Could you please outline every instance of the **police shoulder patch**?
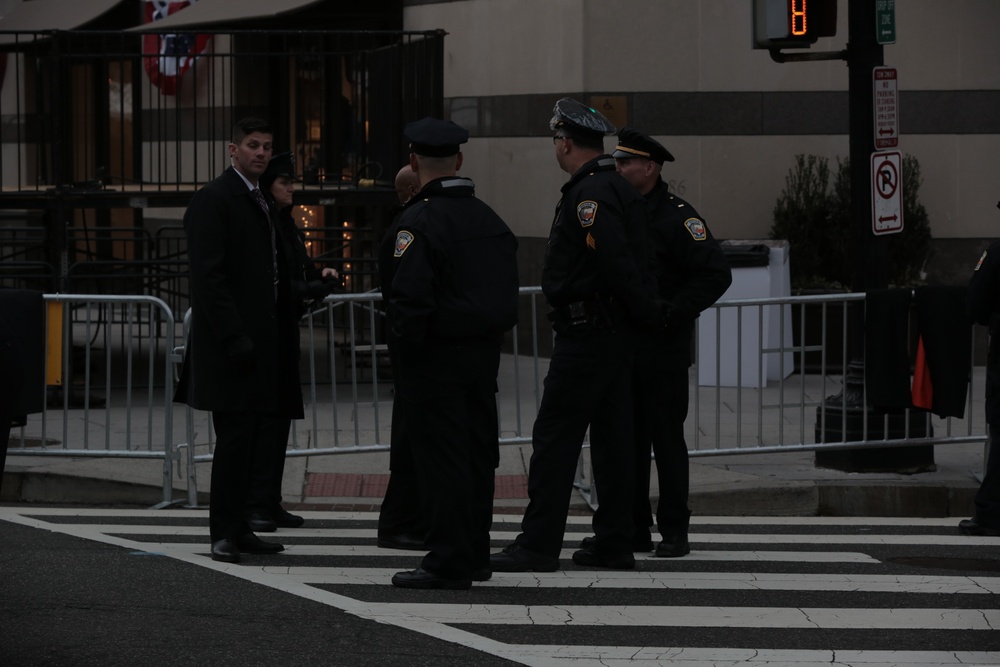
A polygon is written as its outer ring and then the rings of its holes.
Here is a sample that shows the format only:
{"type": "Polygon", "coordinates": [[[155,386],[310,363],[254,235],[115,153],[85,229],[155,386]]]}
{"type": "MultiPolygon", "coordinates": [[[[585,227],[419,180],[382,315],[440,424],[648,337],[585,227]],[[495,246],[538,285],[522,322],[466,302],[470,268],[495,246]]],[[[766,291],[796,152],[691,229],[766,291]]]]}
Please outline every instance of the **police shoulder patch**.
{"type": "Polygon", "coordinates": [[[707,232],[703,221],[697,218],[688,218],[683,224],[695,241],[704,241],[707,237],[707,232]]]}
{"type": "Polygon", "coordinates": [[[987,256],[987,251],[984,251],[981,257],[977,263],[975,267],[974,271],[978,271],[981,267],[983,263],[987,256]]]}
{"type": "Polygon", "coordinates": [[[577,209],[577,213],[578,219],[582,227],[589,227],[594,223],[598,207],[598,203],[591,200],[586,200],[579,203],[577,209]]]}
{"type": "Polygon", "coordinates": [[[397,233],[395,242],[394,255],[395,258],[400,258],[413,241],[414,237],[412,233],[406,230],[402,230],[397,233]]]}

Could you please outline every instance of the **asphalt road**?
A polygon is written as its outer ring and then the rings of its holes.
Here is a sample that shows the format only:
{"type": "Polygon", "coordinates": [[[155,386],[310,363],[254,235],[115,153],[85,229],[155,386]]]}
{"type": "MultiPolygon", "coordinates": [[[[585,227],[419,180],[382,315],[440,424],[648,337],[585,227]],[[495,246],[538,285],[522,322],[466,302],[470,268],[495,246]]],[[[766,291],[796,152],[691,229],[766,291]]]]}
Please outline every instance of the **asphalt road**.
{"type": "MultiPolygon", "coordinates": [[[[277,533],[288,549],[278,556],[246,556],[240,565],[215,564],[207,557],[206,512],[0,507],[0,664],[14,666],[57,665],[319,665],[345,666],[554,665],[569,667],[740,664],[753,659],[753,665],[1000,665],[1000,539],[960,537],[950,519],[864,519],[752,517],[696,518],[691,531],[692,555],[678,560],[641,556],[634,572],[614,572],[576,567],[567,559],[577,540],[588,533],[587,517],[572,517],[560,572],[548,574],[501,574],[469,591],[418,591],[395,589],[387,583],[394,570],[414,568],[421,554],[380,549],[374,546],[375,514],[308,512],[306,527],[277,533]]],[[[500,517],[492,535],[498,548],[514,537],[518,517],[500,517]]]]}

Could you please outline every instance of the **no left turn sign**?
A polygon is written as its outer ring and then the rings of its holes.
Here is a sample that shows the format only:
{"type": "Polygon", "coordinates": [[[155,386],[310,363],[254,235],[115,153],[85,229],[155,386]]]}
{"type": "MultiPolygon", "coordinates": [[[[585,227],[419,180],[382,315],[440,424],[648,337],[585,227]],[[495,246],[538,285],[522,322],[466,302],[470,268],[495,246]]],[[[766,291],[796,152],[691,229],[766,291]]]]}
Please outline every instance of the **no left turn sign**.
{"type": "Polygon", "coordinates": [[[872,189],[872,228],[874,236],[901,232],[903,228],[902,195],[902,179],[901,154],[897,151],[872,152],[871,161],[872,189]]]}

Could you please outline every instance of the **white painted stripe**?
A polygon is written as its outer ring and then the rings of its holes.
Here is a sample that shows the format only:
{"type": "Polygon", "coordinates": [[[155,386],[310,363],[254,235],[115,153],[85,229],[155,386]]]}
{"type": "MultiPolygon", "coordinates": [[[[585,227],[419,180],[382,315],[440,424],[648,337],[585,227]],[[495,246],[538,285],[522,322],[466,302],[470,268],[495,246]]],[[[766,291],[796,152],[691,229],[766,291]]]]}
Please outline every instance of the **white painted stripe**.
{"type": "MultiPolygon", "coordinates": [[[[1000,594],[1000,577],[986,577],[894,575],[848,575],[773,573],[712,573],[572,570],[550,573],[494,573],[491,580],[477,585],[502,588],[556,588],[688,590],[851,592],[916,594],[1000,594]]],[[[400,568],[312,568],[265,566],[263,571],[305,583],[330,585],[383,584],[400,568]]]]}
{"type": "MultiPolygon", "coordinates": [[[[1000,546],[1000,538],[953,535],[885,535],[875,534],[853,535],[818,534],[782,534],[697,533],[689,535],[692,542],[714,544],[802,544],[903,545],[952,546],[1000,546]]],[[[207,526],[199,526],[79,524],[74,524],[77,528],[121,535],[169,535],[184,536],[207,535],[207,526]]],[[[376,539],[376,529],[330,528],[281,529],[278,533],[260,534],[264,539],[301,538],[376,539]]],[[[510,532],[492,532],[491,539],[500,542],[512,542],[518,534],[510,532]]]]}
{"type": "MultiPolygon", "coordinates": [[[[690,561],[763,562],[861,563],[878,563],[879,561],[863,553],[847,552],[779,552],[757,551],[693,551],[683,560],[690,561]]],[[[344,557],[412,557],[415,561],[423,557],[423,552],[386,549],[371,545],[354,545],[292,544],[284,543],[285,551],[277,555],[344,557]]],[[[196,554],[208,552],[209,546],[206,535],[205,541],[196,543],[128,542],[131,547],[147,551],[179,551],[196,554]]],[[[98,539],[98,535],[118,535],[118,530],[78,530],[75,526],[60,527],[61,532],[98,539]]],[[[667,561],[647,554],[636,554],[637,560],[648,560],[661,563],[667,561]]],[[[560,558],[569,562],[575,549],[567,549],[560,552],[560,558]]],[[[266,540],[282,543],[278,537],[268,535],[266,540]]]]}
{"type": "Polygon", "coordinates": [[[371,603],[368,614],[377,620],[393,622],[402,617],[415,617],[436,623],[457,624],[593,626],[608,627],[621,626],[810,629],[875,629],[898,630],[995,630],[1000,624],[1000,609],[910,609],[745,607],[651,606],[515,605],[371,603]]]}
{"type": "Polygon", "coordinates": [[[757,667],[808,667],[823,665],[878,667],[945,667],[953,665],[964,667],[1000,665],[1000,652],[890,651],[834,651],[812,650],[703,648],[673,647],[521,645],[510,645],[504,656],[516,661],[531,659],[545,659],[549,665],[560,667],[624,667],[639,664],[645,667],[680,665],[684,667],[735,667],[739,665],[753,665],[757,667]]]}

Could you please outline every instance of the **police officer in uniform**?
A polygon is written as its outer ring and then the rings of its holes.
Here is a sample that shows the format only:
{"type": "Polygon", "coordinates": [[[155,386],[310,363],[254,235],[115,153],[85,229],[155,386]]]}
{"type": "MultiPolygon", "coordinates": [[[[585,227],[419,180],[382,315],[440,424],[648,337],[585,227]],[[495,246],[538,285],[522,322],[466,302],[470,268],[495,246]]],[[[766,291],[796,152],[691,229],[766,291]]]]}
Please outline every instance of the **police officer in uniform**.
{"type": "Polygon", "coordinates": [[[971,319],[975,322],[989,327],[990,335],[987,365],[985,413],[989,427],[990,443],[985,474],[974,499],[975,507],[974,517],[959,522],[959,529],[963,534],[978,536],[1000,536],[1000,453],[995,436],[1000,433],[1000,241],[993,243],[983,254],[976,266],[968,288],[968,309],[971,319]]]}
{"type": "Polygon", "coordinates": [[[700,312],[712,305],[725,293],[732,281],[731,270],[721,248],[698,213],[684,200],[670,192],[661,177],[662,163],[674,161],[674,157],[659,142],[633,129],[622,128],[615,152],[616,168],[645,198],[650,212],[648,239],[658,296],[663,307],[663,329],[651,335],[640,335],[636,356],[646,361],[636,365],[634,379],[636,466],[633,547],[635,551],[650,551],[652,547],[650,528],[652,521],[649,499],[650,465],[650,442],[653,446],[659,489],[656,522],[662,540],[655,548],[658,557],[679,557],[689,553],[688,530],[690,511],[688,507],[689,469],[684,430],[689,398],[688,369],[691,365],[694,323],[700,312]]]}
{"type": "Polygon", "coordinates": [[[595,543],[573,554],[575,564],[631,570],[635,563],[632,551],[632,485],[634,476],[632,447],[622,445],[632,441],[631,377],[636,328],[657,320],[643,248],[647,222],[646,205],[640,194],[615,171],[614,158],[604,153],[603,138],[616,132],[614,126],[597,111],[569,98],[558,100],[550,123],[557,162],[571,177],[563,187],[549,236],[542,274],[542,289],[551,308],[555,342],[539,410],[533,429],[528,485],[529,501],[516,542],[490,557],[493,571],[554,571],[558,568],[575,470],[588,425],[595,482],[600,491],[600,504],[594,516],[595,543]]]}
{"type": "MultiPolygon", "coordinates": [[[[402,404],[397,387],[393,402],[390,441],[390,475],[380,508],[377,531],[377,545],[382,548],[409,550],[423,550],[426,530],[425,523],[419,500],[419,481],[414,467],[412,454],[404,423],[402,404]]],[[[388,228],[379,248],[379,264],[383,302],[388,303],[394,265],[393,258],[398,223],[404,211],[404,206],[420,189],[419,177],[408,163],[397,172],[395,186],[400,205],[400,211],[388,228]]],[[[388,340],[389,355],[394,381],[398,378],[399,352],[391,336],[388,340]]]]}
{"type": "Polygon", "coordinates": [[[495,469],[500,461],[496,397],[500,350],[503,337],[517,322],[518,284],[515,237],[503,220],[487,205],[475,197],[473,181],[455,176],[463,161],[458,146],[468,140],[468,132],[452,122],[427,118],[408,124],[405,131],[410,143],[410,163],[420,178],[421,190],[408,202],[398,222],[390,268],[386,273],[391,342],[399,350],[396,398],[402,401],[406,434],[419,484],[421,509],[426,519],[425,547],[429,550],[417,570],[396,573],[391,582],[397,587],[461,589],[470,588],[472,580],[489,580],[489,533],[492,521],[495,469]]]}

